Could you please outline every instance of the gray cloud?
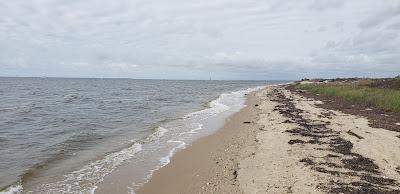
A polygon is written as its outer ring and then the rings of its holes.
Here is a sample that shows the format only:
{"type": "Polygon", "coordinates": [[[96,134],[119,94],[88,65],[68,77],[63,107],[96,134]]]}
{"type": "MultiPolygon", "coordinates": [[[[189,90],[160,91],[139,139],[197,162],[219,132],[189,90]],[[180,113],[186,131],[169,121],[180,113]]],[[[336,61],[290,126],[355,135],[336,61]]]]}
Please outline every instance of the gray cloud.
{"type": "Polygon", "coordinates": [[[387,1],[386,4],[380,5],[377,12],[376,12],[360,22],[359,27],[363,29],[375,28],[385,23],[391,22],[395,20],[399,21],[400,17],[400,1],[387,1]]]}
{"type": "Polygon", "coordinates": [[[377,5],[380,9],[374,9],[374,12],[361,20],[359,24],[360,30],[353,36],[343,39],[328,41],[323,49],[316,50],[312,52],[312,62],[318,64],[322,67],[343,72],[355,70],[369,74],[394,74],[399,73],[400,67],[399,60],[400,62],[400,38],[396,28],[397,21],[399,21],[400,9],[400,5],[399,1],[394,1],[389,4],[377,5]]]}
{"type": "Polygon", "coordinates": [[[282,1],[276,0],[259,1],[253,0],[221,0],[217,1],[171,0],[167,2],[159,0],[94,0],[78,1],[48,0],[14,1],[0,1],[0,76],[45,76],[100,77],[165,78],[188,79],[208,79],[210,73],[217,79],[239,79],[298,78],[308,76],[370,75],[375,72],[374,76],[385,76],[400,73],[399,56],[400,41],[397,33],[400,21],[399,16],[400,1],[391,1],[357,0],[353,1],[329,0],[282,1]]]}
{"type": "Polygon", "coordinates": [[[312,4],[310,6],[311,9],[313,9],[321,11],[328,9],[333,9],[342,8],[344,5],[345,1],[343,0],[314,0],[312,4]]]}

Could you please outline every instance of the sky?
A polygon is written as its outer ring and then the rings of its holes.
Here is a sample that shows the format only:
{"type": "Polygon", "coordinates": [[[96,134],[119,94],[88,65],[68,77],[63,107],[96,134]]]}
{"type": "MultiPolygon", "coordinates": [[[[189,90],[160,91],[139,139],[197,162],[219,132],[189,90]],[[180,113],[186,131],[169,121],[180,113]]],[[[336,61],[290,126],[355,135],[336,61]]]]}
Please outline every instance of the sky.
{"type": "Polygon", "coordinates": [[[69,0],[1,0],[0,5],[0,76],[95,77],[154,79],[255,79],[263,80],[283,79],[353,77],[388,77],[400,74],[400,0],[240,0],[69,0]]]}

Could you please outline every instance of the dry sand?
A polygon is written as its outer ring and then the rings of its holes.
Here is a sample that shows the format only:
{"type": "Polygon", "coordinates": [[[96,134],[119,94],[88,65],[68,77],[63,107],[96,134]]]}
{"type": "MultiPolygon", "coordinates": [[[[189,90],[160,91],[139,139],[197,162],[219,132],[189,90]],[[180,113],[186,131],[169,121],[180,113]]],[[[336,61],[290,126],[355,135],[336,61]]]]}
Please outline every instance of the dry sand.
{"type": "Polygon", "coordinates": [[[155,172],[151,180],[138,190],[138,194],[223,193],[233,194],[238,193],[400,193],[400,133],[379,128],[370,127],[366,118],[317,107],[323,102],[305,98],[288,90],[281,86],[273,86],[261,91],[248,95],[247,106],[238,113],[227,119],[225,126],[216,133],[196,141],[189,147],[177,153],[168,165],[155,172]]]}
{"type": "Polygon", "coordinates": [[[396,137],[399,133],[383,129],[369,127],[367,119],[342,113],[338,111],[326,110],[315,106],[323,102],[308,99],[292,93],[281,87],[272,87],[257,94],[262,98],[261,109],[258,124],[263,126],[261,132],[257,134],[259,145],[254,155],[239,162],[239,169],[238,177],[240,186],[244,193],[400,193],[400,138],[396,137]]]}

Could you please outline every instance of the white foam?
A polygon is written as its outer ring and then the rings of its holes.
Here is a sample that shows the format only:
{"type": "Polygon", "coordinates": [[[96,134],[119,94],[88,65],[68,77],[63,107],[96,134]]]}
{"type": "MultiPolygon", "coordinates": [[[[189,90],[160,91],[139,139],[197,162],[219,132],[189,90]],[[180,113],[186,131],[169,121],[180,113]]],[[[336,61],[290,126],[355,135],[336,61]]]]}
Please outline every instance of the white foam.
{"type": "Polygon", "coordinates": [[[129,186],[127,187],[128,191],[128,194],[135,194],[134,188],[129,186]]]}
{"type": "Polygon", "coordinates": [[[265,88],[267,86],[259,86],[261,87],[250,88],[238,91],[236,91],[228,93],[221,94],[218,98],[214,100],[209,103],[210,108],[209,108],[191,113],[184,116],[184,119],[196,117],[194,118],[198,121],[200,121],[206,119],[212,116],[215,116],[226,111],[230,110],[232,107],[237,106],[243,105],[244,101],[244,94],[245,94],[265,88]]]}
{"type": "Polygon", "coordinates": [[[151,142],[156,140],[160,138],[165,135],[166,131],[167,133],[168,131],[169,130],[163,127],[159,126],[154,133],[153,133],[146,138],[147,143],[148,142],[151,142]]]}
{"type": "Polygon", "coordinates": [[[203,124],[199,123],[194,123],[192,124],[197,125],[197,127],[189,131],[188,133],[197,133],[197,131],[201,130],[203,128],[203,124]]]}
{"type": "Polygon", "coordinates": [[[153,174],[153,173],[166,165],[170,163],[170,160],[177,151],[186,147],[186,143],[182,141],[170,140],[169,139],[168,143],[177,143],[178,145],[172,148],[168,153],[169,154],[165,156],[160,158],[159,161],[160,161],[159,165],[155,168],[149,171],[149,173],[145,179],[146,180],[142,183],[132,183],[132,187],[128,186],[127,188],[130,194],[135,194],[135,189],[133,188],[137,188],[141,186],[142,186],[149,181],[153,174]]]}
{"type": "Polygon", "coordinates": [[[136,153],[142,150],[142,144],[136,143],[131,146],[120,151],[112,153],[107,155],[102,159],[93,162],[85,166],[79,170],[73,172],[64,176],[66,179],[52,183],[39,186],[33,193],[53,193],[57,194],[62,193],[94,193],[97,187],[96,185],[102,181],[106,175],[110,173],[114,170],[125,161],[132,158],[136,153]]]}
{"type": "Polygon", "coordinates": [[[18,194],[22,193],[23,188],[21,184],[20,183],[16,183],[16,184],[10,186],[4,190],[2,191],[0,191],[0,194],[18,194]]]}
{"type": "Polygon", "coordinates": [[[218,98],[214,100],[209,103],[210,108],[205,109],[188,114],[183,118],[197,117],[201,117],[214,116],[218,114],[219,113],[226,111],[230,109],[230,107],[226,105],[221,102],[226,95],[227,94],[221,94],[218,98]]]}
{"type": "MultiPolygon", "coordinates": [[[[142,150],[142,144],[138,143],[134,143],[131,147],[123,149],[123,150],[107,155],[102,159],[91,163],[78,170],[66,175],[64,180],[44,185],[38,190],[42,193],[94,193],[97,187],[96,185],[101,182],[106,175],[110,173],[114,170],[125,161],[129,159],[133,158],[136,153],[142,150]]],[[[159,126],[155,131],[155,132],[148,136],[143,143],[147,143],[155,141],[160,138],[164,136],[169,130],[163,127],[159,126]]]]}
{"type": "Polygon", "coordinates": [[[169,140],[168,143],[178,143],[178,145],[174,147],[174,148],[169,151],[168,155],[163,157],[160,160],[161,164],[161,168],[162,167],[168,164],[169,162],[170,164],[170,160],[172,157],[178,150],[183,149],[186,147],[186,143],[182,141],[169,140]]]}

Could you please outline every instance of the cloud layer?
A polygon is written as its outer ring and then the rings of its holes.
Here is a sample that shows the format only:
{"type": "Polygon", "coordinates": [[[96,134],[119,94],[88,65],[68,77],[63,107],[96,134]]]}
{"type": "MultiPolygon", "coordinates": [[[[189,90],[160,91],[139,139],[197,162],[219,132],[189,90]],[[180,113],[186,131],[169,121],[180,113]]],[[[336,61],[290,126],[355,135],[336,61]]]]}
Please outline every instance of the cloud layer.
{"type": "Polygon", "coordinates": [[[303,77],[370,76],[378,77],[400,75],[400,0],[377,1],[373,0],[311,0],[291,1],[269,0],[264,1],[248,0],[206,0],[202,1],[186,0],[113,0],[30,0],[8,0],[0,2],[0,76],[52,76],[75,77],[119,77],[142,78],[207,79],[211,75],[215,79],[295,79],[303,77]]]}

